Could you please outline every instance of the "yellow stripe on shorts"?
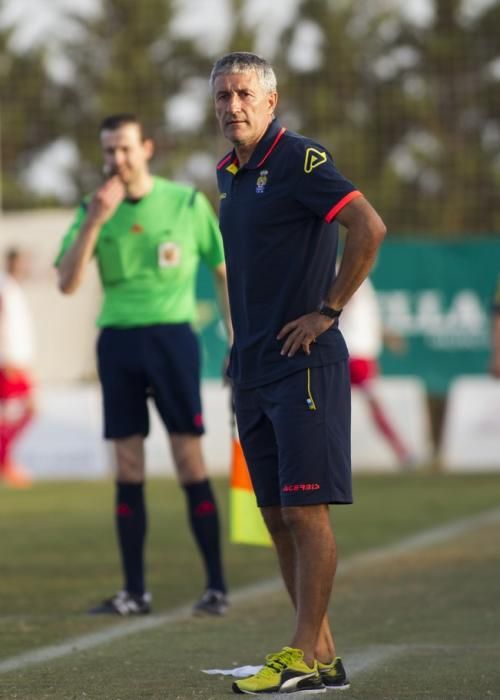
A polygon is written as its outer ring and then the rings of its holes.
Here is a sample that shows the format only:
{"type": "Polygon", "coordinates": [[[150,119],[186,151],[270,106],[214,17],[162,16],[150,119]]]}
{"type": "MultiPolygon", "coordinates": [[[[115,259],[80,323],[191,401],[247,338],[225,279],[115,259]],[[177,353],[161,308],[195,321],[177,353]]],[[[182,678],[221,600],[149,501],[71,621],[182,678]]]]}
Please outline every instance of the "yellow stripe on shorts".
{"type": "Polygon", "coordinates": [[[307,368],[307,397],[306,402],[308,406],[309,410],[316,410],[316,405],[313,397],[311,391],[311,372],[310,368],[307,368]]]}

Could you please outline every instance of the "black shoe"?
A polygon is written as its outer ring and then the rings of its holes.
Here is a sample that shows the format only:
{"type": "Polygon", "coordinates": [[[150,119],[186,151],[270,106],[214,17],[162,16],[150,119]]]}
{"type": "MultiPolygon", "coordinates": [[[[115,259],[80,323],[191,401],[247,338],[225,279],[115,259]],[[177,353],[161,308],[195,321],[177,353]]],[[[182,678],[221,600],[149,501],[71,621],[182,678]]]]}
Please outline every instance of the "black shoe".
{"type": "Polygon", "coordinates": [[[193,614],[197,616],[210,615],[221,616],[225,614],[228,608],[229,604],[226,594],[224,592],[208,588],[199,601],[193,606],[193,614]]]}
{"type": "Polygon", "coordinates": [[[147,614],[151,612],[151,603],[152,599],[151,594],[147,592],[139,596],[130,594],[126,591],[119,591],[112,597],[105,600],[97,606],[89,610],[87,614],[107,614],[125,616],[147,614]]]}
{"type": "Polygon", "coordinates": [[[318,667],[321,679],[327,689],[340,689],[338,690],[348,689],[350,685],[344,666],[340,657],[336,657],[331,664],[326,664],[318,663],[318,667]]]}

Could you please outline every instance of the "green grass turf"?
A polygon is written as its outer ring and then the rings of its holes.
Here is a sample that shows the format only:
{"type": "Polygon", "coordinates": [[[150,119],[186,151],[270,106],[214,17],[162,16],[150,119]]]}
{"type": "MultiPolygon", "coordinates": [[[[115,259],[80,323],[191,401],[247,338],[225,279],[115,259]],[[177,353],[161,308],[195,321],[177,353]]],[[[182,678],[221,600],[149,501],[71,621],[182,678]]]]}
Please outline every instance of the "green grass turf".
{"type": "MultiPolygon", "coordinates": [[[[496,599],[499,576],[498,529],[485,529],[483,537],[471,537],[404,558],[388,566],[371,566],[365,573],[353,572],[337,579],[332,613],[344,656],[371,645],[390,644],[412,645],[394,661],[359,677],[348,698],[429,698],[433,700],[494,697],[490,670],[497,667],[499,618],[496,599]]],[[[2,533],[2,575],[0,579],[0,658],[122,622],[86,616],[81,611],[120,586],[111,509],[113,487],[106,483],[51,483],[38,483],[29,491],[0,490],[0,529],[2,533]]],[[[262,653],[280,647],[291,633],[291,615],[285,595],[278,593],[235,606],[226,620],[187,620],[122,639],[70,657],[0,676],[0,698],[83,698],[121,700],[132,698],[228,698],[229,680],[203,676],[198,669],[259,662],[262,653]]],[[[498,506],[500,475],[449,476],[430,474],[355,477],[356,506],[332,508],[341,557],[396,541],[409,534],[498,506]]],[[[187,528],[183,495],[174,481],[152,480],[148,485],[150,532],[148,551],[149,580],[157,612],[194,601],[203,586],[201,567],[187,528]]],[[[269,549],[225,544],[225,556],[229,582],[233,589],[278,574],[273,553],[269,549]]],[[[216,483],[225,524],[227,496],[225,481],[216,483]]]]}

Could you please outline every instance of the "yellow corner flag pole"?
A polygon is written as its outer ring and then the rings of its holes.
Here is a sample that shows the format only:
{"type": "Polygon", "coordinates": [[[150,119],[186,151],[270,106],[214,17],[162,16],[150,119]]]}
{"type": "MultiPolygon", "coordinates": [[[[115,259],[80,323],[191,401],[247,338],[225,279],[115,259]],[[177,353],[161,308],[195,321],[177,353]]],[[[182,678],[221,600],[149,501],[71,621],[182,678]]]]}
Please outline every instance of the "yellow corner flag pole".
{"type": "Polygon", "coordinates": [[[232,423],[232,455],[230,489],[230,542],[266,546],[271,546],[271,539],[257,504],[246,462],[240,442],[238,438],[235,419],[233,412],[232,423]]]}

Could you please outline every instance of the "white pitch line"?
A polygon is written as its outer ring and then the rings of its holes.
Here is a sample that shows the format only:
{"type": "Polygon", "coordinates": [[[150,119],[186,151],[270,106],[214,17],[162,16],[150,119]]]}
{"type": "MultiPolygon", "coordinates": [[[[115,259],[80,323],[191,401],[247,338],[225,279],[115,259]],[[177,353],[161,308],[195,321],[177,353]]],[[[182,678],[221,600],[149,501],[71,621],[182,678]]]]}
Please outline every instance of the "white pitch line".
{"type": "Polygon", "coordinates": [[[76,652],[84,651],[126,636],[161,626],[165,624],[173,623],[192,616],[192,607],[184,606],[160,615],[150,615],[131,621],[127,620],[122,623],[117,618],[117,623],[111,627],[107,627],[97,632],[70,639],[60,644],[52,645],[11,657],[0,662],[0,674],[24,668],[28,666],[57,659],[76,652]]]}
{"type": "Polygon", "coordinates": [[[368,647],[361,651],[355,652],[349,652],[349,663],[348,674],[349,678],[353,678],[365,672],[377,667],[383,662],[408,651],[408,645],[381,645],[368,647]]]}
{"type": "MultiPolygon", "coordinates": [[[[91,649],[120,638],[192,617],[192,610],[190,606],[182,606],[164,614],[153,615],[116,624],[94,633],[79,636],[59,644],[47,646],[11,657],[0,661],[0,674],[23,669],[29,666],[54,660],[82,651],[91,649]]],[[[353,556],[341,563],[338,574],[342,575],[372,562],[381,561],[403,554],[412,552],[444,542],[487,525],[500,522],[500,508],[470,517],[405,538],[395,544],[370,550],[353,556]]],[[[382,660],[399,652],[400,647],[389,646],[353,655],[350,661],[351,675],[359,673],[378,664],[382,660]]],[[[281,578],[277,577],[242,588],[231,594],[232,603],[242,603],[265,594],[281,590],[283,586],[281,578]]]]}

